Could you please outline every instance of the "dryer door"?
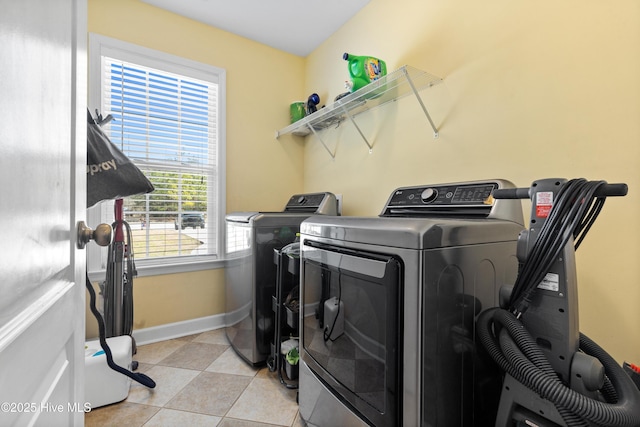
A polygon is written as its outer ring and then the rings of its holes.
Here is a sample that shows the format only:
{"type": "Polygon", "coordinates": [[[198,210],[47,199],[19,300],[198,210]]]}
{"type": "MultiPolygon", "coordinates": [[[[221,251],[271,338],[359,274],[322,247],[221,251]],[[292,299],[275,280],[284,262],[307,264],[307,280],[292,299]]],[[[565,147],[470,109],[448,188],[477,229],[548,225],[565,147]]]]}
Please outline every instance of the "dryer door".
{"type": "Polygon", "coordinates": [[[402,298],[402,263],[393,256],[357,250],[323,243],[307,239],[303,241],[301,286],[304,298],[303,311],[303,344],[302,359],[315,374],[341,401],[346,402],[356,414],[376,426],[388,426],[401,425],[400,398],[402,387],[400,383],[398,362],[401,358],[402,340],[401,328],[402,308],[398,305],[402,298]]]}

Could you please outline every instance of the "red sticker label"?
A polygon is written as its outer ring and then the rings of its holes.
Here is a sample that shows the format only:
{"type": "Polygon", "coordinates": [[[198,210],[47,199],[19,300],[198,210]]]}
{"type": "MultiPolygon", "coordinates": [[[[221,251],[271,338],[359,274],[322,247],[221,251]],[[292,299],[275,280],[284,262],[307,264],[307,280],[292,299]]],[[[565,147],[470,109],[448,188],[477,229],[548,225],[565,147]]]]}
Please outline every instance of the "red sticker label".
{"type": "Polygon", "coordinates": [[[540,218],[546,218],[548,217],[551,210],[551,206],[549,205],[544,205],[542,206],[536,206],[536,216],[540,218]]]}

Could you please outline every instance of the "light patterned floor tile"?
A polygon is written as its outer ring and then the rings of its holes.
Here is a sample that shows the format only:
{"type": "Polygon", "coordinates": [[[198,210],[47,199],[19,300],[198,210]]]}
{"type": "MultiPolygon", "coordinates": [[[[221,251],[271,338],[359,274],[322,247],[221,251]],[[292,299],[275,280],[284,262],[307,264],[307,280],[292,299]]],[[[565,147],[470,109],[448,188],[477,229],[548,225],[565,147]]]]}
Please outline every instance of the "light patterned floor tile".
{"type": "Polygon", "coordinates": [[[222,421],[217,427],[289,427],[287,426],[277,426],[273,424],[266,424],[266,423],[243,420],[226,417],[222,421]]]}
{"type": "Polygon", "coordinates": [[[156,389],[149,389],[133,381],[127,399],[123,402],[95,409],[85,415],[85,424],[89,427],[107,427],[111,426],[142,427],[204,426],[221,427],[306,427],[300,418],[296,401],[297,390],[287,390],[280,382],[277,374],[265,367],[259,368],[252,367],[239,357],[229,345],[224,329],[219,329],[181,338],[140,346],[134,359],[139,362],[138,372],[143,372],[157,383],[156,389]]]}
{"type": "Polygon", "coordinates": [[[236,402],[227,414],[228,417],[253,421],[258,421],[272,424],[289,426],[293,423],[297,413],[298,407],[295,401],[295,392],[288,390],[277,382],[271,379],[263,378],[254,378],[245,391],[236,402]]]}
{"type": "Polygon", "coordinates": [[[229,342],[226,336],[225,329],[223,328],[218,329],[201,333],[201,334],[192,340],[195,342],[203,342],[211,344],[229,345],[229,342]]]}
{"type": "Polygon", "coordinates": [[[124,426],[131,427],[141,427],[154,415],[161,409],[161,408],[126,402],[122,402],[117,404],[102,407],[93,410],[85,414],[85,426],[90,427],[120,427],[124,426]]]}
{"type": "Polygon", "coordinates": [[[167,357],[180,348],[188,343],[187,341],[173,340],[158,342],[137,347],[137,353],[133,358],[141,363],[156,364],[167,357]]]}
{"type": "Polygon", "coordinates": [[[147,422],[143,427],[173,427],[178,426],[201,427],[214,427],[218,426],[222,418],[216,416],[206,415],[169,409],[162,409],[147,422]]]}
{"type": "Polygon", "coordinates": [[[251,380],[249,377],[208,372],[202,372],[193,380],[177,395],[164,406],[168,408],[219,416],[224,416],[238,398],[245,390],[251,380]]]}
{"type": "Polygon", "coordinates": [[[206,371],[238,375],[250,376],[251,377],[255,376],[259,369],[253,367],[248,364],[238,356],[233,348],[229,347],[226,351],[215,360],[210,366],[206,368],[206,371]]]}
{"type": "Polygon", "coordinates": [[[156,382],[156,388],[150,389],[133,381],[132,383],[127,401],[130,402],[162,407],[174,397],[191,381],[200,373],[199,371],[163,366],[153,366],[144,373],[156,382]]]}
{"type": "Polygon", "coordinates": [[[158,362],[159,365],[170,366],[187,369],[204,370],[226,350],[228,346],[224,345],[203,343],[199,342],[188,342],[165,358],[158,362]]]}

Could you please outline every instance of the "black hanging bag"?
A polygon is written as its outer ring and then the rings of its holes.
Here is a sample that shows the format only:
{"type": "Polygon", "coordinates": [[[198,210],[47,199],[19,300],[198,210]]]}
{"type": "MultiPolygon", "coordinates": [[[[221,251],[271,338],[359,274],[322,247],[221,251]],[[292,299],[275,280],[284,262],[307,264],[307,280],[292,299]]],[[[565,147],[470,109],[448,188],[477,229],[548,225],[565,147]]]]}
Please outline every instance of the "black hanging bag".
{"type": "Polygon", "coordinates": [[[126,197],[128,196],[152,192],[155,188],[152,184],[140,170],[116,145],[112,143],[108,137],[87,111],[87,206],[90,207],[101,201],[126,197]]]}

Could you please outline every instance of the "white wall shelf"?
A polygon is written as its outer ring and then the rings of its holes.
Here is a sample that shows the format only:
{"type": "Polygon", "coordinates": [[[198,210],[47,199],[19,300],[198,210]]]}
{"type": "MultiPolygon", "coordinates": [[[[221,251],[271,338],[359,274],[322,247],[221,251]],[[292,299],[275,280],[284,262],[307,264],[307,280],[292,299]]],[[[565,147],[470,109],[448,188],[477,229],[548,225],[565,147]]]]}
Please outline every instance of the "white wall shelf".
{"type": "Polygon", "coordinates": [[[372,146],[359,128],[354,118],[358,115],[374,108],[409,95],[414,94],[434,132],[434,138],[438,138],[438,131],[431,118],[419,94],[420,90],[433,86],[442,82],[441,78],[435,76],[407,65],[406,65],[390,73],[356,91],[286,127],[276,132],[276,138],[289,133],[299,136],[306,136],[312,133],[317,137],[331,156],[335,157],[321,137],[319,132],[330,127],[337,127],[342,121],[349,120],[353,124],[371,152],[372,146]]]}

